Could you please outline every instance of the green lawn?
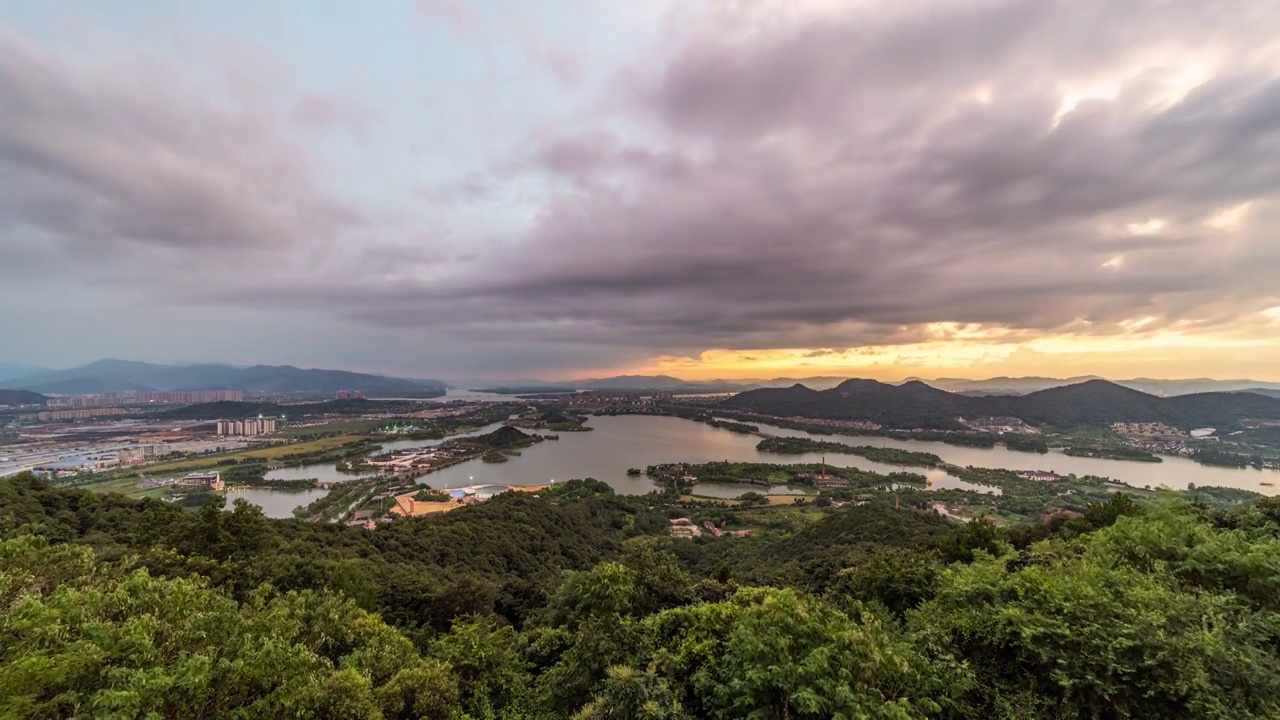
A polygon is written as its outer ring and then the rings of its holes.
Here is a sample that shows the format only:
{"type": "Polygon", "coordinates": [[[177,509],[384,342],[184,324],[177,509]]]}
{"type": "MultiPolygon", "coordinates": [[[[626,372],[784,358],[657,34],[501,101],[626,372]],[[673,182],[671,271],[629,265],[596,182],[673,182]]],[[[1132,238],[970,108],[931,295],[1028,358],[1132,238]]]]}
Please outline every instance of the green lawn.
{"type": "Polygon", "coordinates": [[[196,458],[163,463],[141,467],[138,471],[150,474],[212,466],[223,460],[264,459],[268,460],[288,455],[325,451],[344,444],[364,439],[362,435],[341,435],[304,442],[279,445],[230,453],[204,456],[196,458]]]}
{"type": "Polygon", "coordinates": [[[386,426],[396,424],[395,419],[362,419],[336,422],[322,425],[295,428],[287,427],[271,436],[275,437],[293,438],[320,433],[339,433],[344,435],[376,433],[386,426]]]}

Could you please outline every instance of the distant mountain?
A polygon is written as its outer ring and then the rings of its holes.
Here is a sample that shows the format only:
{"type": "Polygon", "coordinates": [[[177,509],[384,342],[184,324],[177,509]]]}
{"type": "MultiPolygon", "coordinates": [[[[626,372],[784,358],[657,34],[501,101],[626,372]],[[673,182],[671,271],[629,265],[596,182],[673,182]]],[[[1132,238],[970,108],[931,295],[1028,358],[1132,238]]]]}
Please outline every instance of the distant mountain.
{"type": "MultiPolygon", "coordinates": [[[[1000,377],[978,380],[955,378],[922,379],[913,377],[908,380],[919,380],[939,389],[971,395],[1020,395],[1057,387],[1079,384],[1092,380],[1102,380],[1096,376],[1082,376],[1063,379],[1031,376],[1027,377],[1000,377]]],[[[1257,389],[1280,389],[1280,384],[1251,380],[1219,380],[1203,378],[1173,380],[1136,378],[1128,380],[1115,380],[1116,384],[1146,393],[1166,397],[1188,394],[1210,392],[1233,392],[1257,389]]]]}
{"type": "Polygon", "coordinates": [[[0,362],[0,381],[49,371],[47,369],[39,366],[24,363],[10,362],[0,362]]]}
{"type": "Polygon", "coordinates": [[[1272,397],[1276,397],[1280,398],[1280,389],[1270,388],[1255,388],[1250,388],[1239,391],[1240,392],[1257,394],[1272,397]]]}
{"type": "Polygon", "coordinates": [[[1093,376],[1076,377],[1064,379],[1030,376],[1028,377],[998,377],[981,380],[974,380],[958,378],[939,378],[935,379],[909,378],[908,381],[919,381],[941,390],[974,395],[1020,395],[1066,385],[1077,384],[1100,378],[1093,376]]]}
{"type": "Polygon", "coordinates": [[[44,395],[24,390],[6,390],[0,389],[0,406],[33,405],[43,405],[47,399],[44,395]]]}
{"type": "Polygon", "coordinates": [[[941,390],[916,380],[896,386],[871,380],[852,379],[829,390],[816,391],[798,384],[786,389],[762,389],[743,392],[721,403],[725,407],[785,416],[871,421],[890,428],[957,428],[961,417],[1014,416],[1033,424],[1066,427],[1082,425],[1102,426],[1115,422],[1161,422],[1185,428],[1231,426],[1244,419],[1280,419],[1280,399],[1247,393],[1197,393],[1168,398],[1158,397],[1100,379],[1046,389],[1024,395],[969,396],[941,390]]]}
{"type": "Polygon", "coordinates": [[[1138,378],[1116,381],[1121,385],[1152,394],[1168,396],[1214,392],[1233,392],[1262,390],[1280,390],[1280,383],[1275,383],[1244,379],[1238,380],[1222,380],[1203,378],[1172,380],[1138,378]]]}
{"type": "Polygon", "coordinates": [[[848,378],[841,376],[815,376],[802,378],[744,379],[724,380],[715,382],[730,385],[737,384],[745,389],[764,388],[785,388],[797,384],[816,390],[825,390],[836,386],[848,378]]]}
{"type": "MultiPolygon", "coordinates": [[[[704,381],[687,381],[667,375],[648,376],[634,375],[625,375],[605,378],[586,379],[560,382],[548,382],[533,380],[510,381],[489,385],[489,389],[507,392],[543,392],[589,390],[681,391],[688,392],[733,392],[743,389],[743,385],[734,382],[718,380],[704,381]]],[[[484,382],[475,385],[486,385],[484,382]]]]}
{"type": "Polygon", "coordinates": [[[678,389],[690,385],[697,385],[697,383],[688,382],[671,376],[663,375],[653,376],[626,375],[607,378],[582,380],[572,384],[584,389],[678,389]]]}
{"type": "Polygon", "coordinates": [[[445,384],[430,380],[411,380],[337,370],[302,369],[291,366],[266,366],[238,367],[221,364],[164,365],[109,359],[66,370],[45,372],[0,382],[2,388],[25,389],[43,393],[78,394],[158,390],[162,391],[237,388],[250,392],[265,393],[329,394],[341,390],[357,390],[376,396],[435,394],[445,391],[445,384]]]}

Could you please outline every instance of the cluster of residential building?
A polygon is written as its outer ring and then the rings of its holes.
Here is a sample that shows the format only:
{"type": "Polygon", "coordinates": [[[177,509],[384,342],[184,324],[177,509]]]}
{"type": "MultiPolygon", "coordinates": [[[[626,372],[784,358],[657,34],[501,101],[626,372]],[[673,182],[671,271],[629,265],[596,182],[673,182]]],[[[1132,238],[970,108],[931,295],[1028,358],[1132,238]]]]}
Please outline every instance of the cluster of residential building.
{"type": "Polygon", "coordinates": [[[361,399],[365,397],[363,391],[359,390],[340,390],[335,393],[335,399],[341,400],[348,399],[361,399]]]}
{"type": "Polygon", "coordinates": [[[135,401],[139,403],[179,404],[190,403],[188,404],[218,402],[242,402],[244,398],[244,391],[240,389],[225,389],[221,390],[143,392],[136,392],[135,401]]]}
{"type": "Polygon", "coordinates": [[[591,410],[623,410],[651,408],[660,403],[669,402],[673,397],[672,393],[664,391],[647,393],[628,391],[585,391],[562,395],[563,404],[570,407],[591,410]]]}
{"type": "MultiPolygon", "coordinates": [[[[789,419],[795,422],[831,427],[856,429],[863,430],[879,430],[882,426],[876,423],[868,421],[824,419],[818,419],[808,418],[801,416],[794,416],[789,419]]],[[[759,417],[767,419],[770,416],[762,415],[759,417]]]]}
{"type": "Polygon", "coordinates": [[[219,390],[178,391],[144,391],[124,393],[118,392],[61,396],[48,398],[45,403],[46,407],[71,409],[80,408],[104,408],[135,404],[191,404],[224,401],[241,402],[244,398],[244,391],[240,389],[223,389],[219,390]]]}
{"type": "Polygon", "coordinates": [[[239,420],[219,420],[216,424],[216,431],[218,436],[253,436],[272,433],[277,430],[277,420],[263,417],[239,420]]]}
{"type": "Polygon", "coordinates": [[[114,416],[127,414],[127,410],[120,408],[103,407],[99,408],[91,408],[67,410],[43,411],[43,412],[21,415],[20,419],[30,421],[39,421],[44,422],[114,416]]]}
{"type": "Polygon", "coordinates": [[[1177,428],[1161,423],[1150,422],[1146,423],[1124,423],[1118,422],[1111,425],[1111,429],[1118,434],[1127,437],[1160,438],[1186,438],[1188,434],[1177,428]]]}
{"type": "Polygon", "coordinates": [[[52,408],[79,408],[106,407],[125,404],[131,396],[120,393],[105,393],[101,394],[75,395],[60,397],[51,397],[47,399],[45,405],[52,408]]]}

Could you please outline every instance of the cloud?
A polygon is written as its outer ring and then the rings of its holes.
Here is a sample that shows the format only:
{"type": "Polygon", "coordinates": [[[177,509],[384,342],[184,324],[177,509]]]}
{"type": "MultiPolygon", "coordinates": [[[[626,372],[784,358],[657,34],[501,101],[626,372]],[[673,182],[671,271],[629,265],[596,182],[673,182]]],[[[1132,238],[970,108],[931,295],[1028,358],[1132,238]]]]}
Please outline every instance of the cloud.
{"type": "Polygon", "coordinates": [[[420,13],[439,20],[445,23],[455,32],[460,34],[472,32],[477,24],[477,17],[471,7],[461,0],[415,0],[415,7],[420,13]]]}
{"type": "Polygon", "coordinates": [[[513,27],[514,34],[521,40],[526,54],[532,62],[545,68],[564,86],[573,87],[581,81],[582,70],[578,56],[569,49],[554,42],[542,34],[533,23],[522,23],[513,27]]]}
{"type": "Polygon", "coordinates": [[[301,99],[293,106],[290,117],[293,123],[300,126],[327,129],[338,127],[345,128],[357,139],[363,139],[366,135],[370,122],[369,114],[363,107],[347,98],[336,95],[309,95],[301,99]]]}
{"type": "Polygon", "coordinates": [[[953,322],[1035,335],[1084,328],[1095,334],[1126,333],[1133,317],[1153,317],[1144,331],[1179,326],[1218,327],[1275,304],[1280,251],[1266,229],[1280,191],[1280,75],[1274,28],[1280,9],[1236,0],[1207,13],[1200,2],[1091,2],[873,3],[866,12],[791,16],[777,23],[739,18],[746,32],[707,22],[628,73],[614,104],[640,132],[619,134],[603,119],[595,126],[542,137],[520,154],[524,167],[565,192],[551,192],[526,236],[486,262],[483,271],[437,288],[400,287],[395,294],[411,305],[429,307],[449,298],[470,322],[555,327],[566,337],[604,343],[626,340],[668,352],[702,347],[846,347],[864,343],[913,341],[925,323],[953,322]],[[1251,214],[1226,229],[1212,219],[1247,203],[1251,214]],[[1255,49],[1242,60],[1232,48],[1255,49]]]}
{"type": "MultiPolygon", "coordinates": [[[[263,304],[337,317],[406,334],[420,329],[480,342],[526,343],[547,358],[693,356],[710,347],[745,351],[809,347],[813,360],[851,348],[937,341],[1018,343],[1051,336],[1143,337],[1162,332],[1248,334],[1254,315],[1278,305],[1280,188],[1280,5],[1249,0],[978,0],[873,2],[851,9],[797,2],[715,3],[709,11],[681,7],[669,30],[583,107],[537,129],[496,163],[479,159],[415,195],[448,219],[450,245],[428,240],[435,227],[402,227],[376,215],[371,202],[353,208],[324,190],[307,150],[291,143],[279,120],[354,127],[338,98],[231,104],[151,69],[121,79],[56,62],[19,39],[0,37],[0,173],[23,180],[0,187],[0,222],[22,227],[23,257],[42,262],[44,240],[86,253],[105,247],[156,246],[189,264],[203,263],[215,247],[305,248],[274,263],[216,271],[218,280],[182,293],[188,301],[222,305],[263,304]],[[471,219],[489,213],[524,229],[499,235],[471,219]]],[[[512,41],[573,85],[589,57],[581,47],[512,41]]],[[[445,0],[421,0],[417,8],[465,32],[477,26],[471,6],[445,0]]]]}
{"type": "MultiPolygon", "coordinates": [[[[0,29],[0,178],[0,245],[12,248],[37,242],[44,254],[62,253],[100,272],[107,261],[137,262],[142,255],[168,256],[284,248],[327,229],[360,224],[360,212],[329,195],[318,184],[311,158],[288,138],[273,106],[212,99],[219,94],[146,63],[92,69],[63,61],[11,31],[0,29]]],[[[22,268],[8,265],[3,269],[20,273],[22,268]]]]}

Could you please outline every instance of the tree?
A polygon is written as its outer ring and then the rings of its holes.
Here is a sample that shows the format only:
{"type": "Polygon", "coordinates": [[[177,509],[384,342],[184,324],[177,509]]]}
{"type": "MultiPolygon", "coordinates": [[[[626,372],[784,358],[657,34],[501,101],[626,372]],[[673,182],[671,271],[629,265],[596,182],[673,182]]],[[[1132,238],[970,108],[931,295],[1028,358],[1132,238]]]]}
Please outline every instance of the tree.
{"type": "Polygon", "coordinates": [[[967,523],[959,530],[942,537],[938,544],[945,562],[968,562],[974,558],[975,552],[989,554],[999,554],[1004,546],[1003,536],[999,528],[985,517],[980,517],[967,523]]]}
{"type": "Polygon", "coordinates": [[[527,668],[518,651],[518,637],[512,628],[499,626],[492,618],[470,617],[456,620],[448,634],[440,638],[431,648],[431,656],[450,665],[456,674],[461,704],[466,712],[478,720],[496,718],[522,703],[531,679],[527,668]]]}
{"type": "Polygon", "coordinates": [[[667,610],[645,620],[646,635],[652,640],[651,664],[659,676],[678,689],[680,702],[693,716],[712,718],[811,719],[840,717],[911,718],[940,711],[949,693],[965,686],[963,675],[927,660],[873,614],[863,613],[855,620],[821,600],[789,590],[753,588],[738,591],[730,600],[667,610]]]}
{"type": "Polygon", "coordinates": [[[458,681],[449,664],[436,660],[428,659],[401,671],[377,691],[376,697],[384,717],[388,720],[447,720],[461,711],[458,681]]]}
{"type": "Polygon", "coordinates": [[[680,706],[667,682],[655,676],[652,671],[642,673],[629,666],[618,665],[608,668],[607,678],[594,700],[574,716],[574,720],[688,720],[688,716],[680,706]]]}
{"type": "Polygon", "coordinates": [[[403,637],[345,599],[317,593],[276,594],[262,588],[243,606],[199,578],[154,578],[146,571],[102,564],[87,547],[51,547],[44,539],[22,537],[0,543],[0,715],[16,717],[120,716],[219,717],[240,713],[252,716],[315,715],[334,717],[376,717],[376,709],[371,704],[371,684],[392,676],[415,658],[412,645],[403,637]]]}
{"type": "Polygon", "coordinates": [[[322,687],[322,698],[313,712],[316,720],[382,720],[382,715],[374,699],[368,678],[351,669],[344,669],[331,674],[324,681],[322,687]]]}
{"type": "Polygon", "coordinates": [[[1259,552],[1239,554],[1235,571],[1224,549],[1248,550],[1233,541],[1215,540],[1213,531],[1187,510],[1122,519],[1110,528],[1073,540],[1045,542],[1019,558],[987,557],[951,569],[943,578],[935,598],[908,617],[925,645],[945,649],[972,668],[977,680],[968,703],[983,717],[1118,717],[1141,718],[1200,717],[1271,717],[1280,712],[1280,680],[1273,649],[1280,634],[1280,616],[1252,608],[1230,589],[1238,570],[1249,568],[1253,582],[1274,587],[1280,555],[1275,541],[1259,552]],[[1210,570],[1202,575],[1187,575],[1193,586],[1178,577],[1193,564],[1210,570]]]}
{"type": "Polygon", "coordinates": [[[934,555],[920,551],[885,548],[859,564],[842,571],[829,592],[833,595],[846,597],[858,601],[879,603],[900,619],[909,611],[934,596],[943,568],[934,555]]]}

